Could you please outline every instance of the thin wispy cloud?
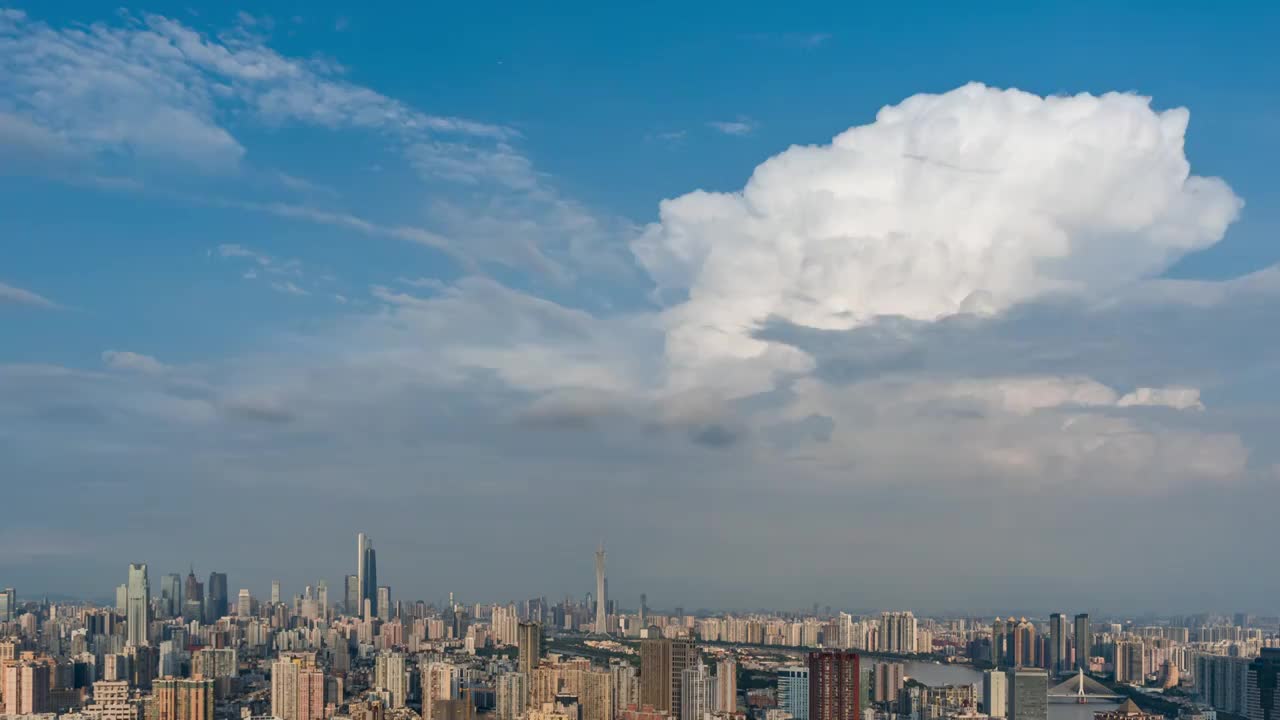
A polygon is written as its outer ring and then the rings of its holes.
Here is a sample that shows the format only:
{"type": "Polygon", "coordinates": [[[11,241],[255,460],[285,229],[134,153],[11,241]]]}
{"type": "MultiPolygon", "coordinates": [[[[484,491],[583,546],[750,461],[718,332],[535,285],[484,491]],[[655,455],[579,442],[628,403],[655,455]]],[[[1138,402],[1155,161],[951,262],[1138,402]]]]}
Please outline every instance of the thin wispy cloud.
{"type": "Polygon", "coordinates": [[[59,307],[56,303],[41,295],[26,289],[0,282],[0,305],[7,304],[27,305],[35,307],[51,309],[59,307]]]}
{"type": "Polygon", "coordinates": [[[763,45],[785,48],[794,48],[801,49],[816,48],[826,44],[833,38],[833,34],[826,32],[770,32],[768,33],[750,33],[740,36],[745,40],[763,45]]]}
{"type": "Polygon", "coordinates": [[[757,126],[755,122],[748,118],[741,117],[735,120],[717,121],[708,121],[707,126],[716,131],[722,134],[738,137],[743,137],[749,135],[754,132],[757,126]]]}

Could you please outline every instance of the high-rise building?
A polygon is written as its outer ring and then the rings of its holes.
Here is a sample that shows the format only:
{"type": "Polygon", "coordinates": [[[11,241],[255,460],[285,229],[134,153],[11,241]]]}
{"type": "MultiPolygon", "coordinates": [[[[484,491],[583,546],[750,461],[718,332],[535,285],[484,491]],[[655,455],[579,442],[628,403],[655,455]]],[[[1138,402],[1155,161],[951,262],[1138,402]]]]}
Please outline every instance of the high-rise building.
{"type": "Polygon", "coordinates": [[[423,712],[423,720],[441,720],[438,714],[439,702],[458,699],[459,693],[460,670],[458,666],[444,662],[432,662],[421,669],[421,692],[423,712]]]}
{"type": "Polygon", "coordinates": [[[170,573],[162,576],[161,587],[161,609],[166,618],[180,617],[183,611],[182,598],[182,577],[176,573],[170,573]]]}
{"type": "Polygon", "coordinates": [[[681,703],[680,720],[701,720],[713,712],[716,692],[716,677],[710,674],[705,664],[700,662],[684,670],[681,677],[682,698],[681,703]]]}
{"type": "Polygon", "coordinates": [[[516,720],[524,714],[528,704],[528,676],[524,670],[520,672],[512,672],[504,673],[498,677],[496,684],[496,708],[497,720],[516,720]]]}
{"type": "Polygon", "coordinates": [[[874,664],[874,690],[871,698],[878,703],[891,703],[897,701],[898,695],[904,684],[904,676],[905,668],[903,664],[890,662],[879,662],[874,664]]]}
{"type": "Polygon", "coordinates": [[[391,590],[389,586],[382,585],[377,587],[377,593],[376,614],[378,618],[385,622],[390,621],[392,614],[391,598],[390,597],[391,590]]]}
{"type": "Polygon", "coordinates": [[[1269,647],[1260,649],[1260,655],[1250,663],[1246,687],[1246,707],[1248,720],[1280,720],[1280,648],[1269,647]]]}
{"type": "Polygon", "coordinates": [[[1069,630],[1066,617],[1063,613],[1054,613],[1050,615],[1049,627],[1049,646],[1048,669],[1055,676],[1064,674],[1068,669],[1067,665],[1068,651],[1068,640],[1069,630]]]}
{"type": "Polygon", "coordinates": [[[1087,673],[1089,670],[1089,662],[1092,651],[1092,632],[1089,615],[1085,613],[1075,615],[1074,622],[1074,633],[1075,665],[1076,669],[1084,669],[1087,673]]]}
{"type": "Polygon", "coordinates": [[[241,618],[248,618],[253,616],[253,600],[250,592],[246,587],[239,590],[237,598],[236,615],[241,618]]]}
{"type": "Polygon", "coordinates": [[[374,682],[376,688],[385,692],[388,709],[404,708],[408,690],[408,679],[404,655],[396,652],[382,652],[376,657],[374,682]]]}
{"type": "Polygon", "coordinates": [[[177,677],[180,673],[180,667],[178,653],[174,641],[170,640],[166,640],[159,643],[159,653],[158,676],[162,678],[167,677],[177,677]]]}
{"type": "Polygon", "coordinates": [[[1114,646],[1114,679],[1116,683],[1144,684],[1147,673],[1145,645],[1141,640],[1118,640],[1114,646]]]}
{"type": "Polygon", "coordinates": [[[329,599],[327,581],[322,579],[318,581],[316,601],[322,618],[327,617],[327,613],[329,609],[329,599]]]}
{"type": "Polygon", "coordinates": [[[363,613],[365,594],[365,588],[367,587],[365,562],[367,549],[370,547],[369,541],[364,532],[357,533],[357,585],[358,591],[356,599],[356,604],[355,615],[363,613]]]}
{"type": "Polygon", "coordinates": [[[297,720],[322,720],[325,716],[326,692],[326,676],[322,670],[313,667],[301,669],[298,674],[298,698],[296,703],[297,713],[297,720]]]}
{"type": "Polygon", "coordinates": [[[288,659],[281,659],[271,664],[271,715],[278,720],[298,720],[299,674],[301,669],[299,665],[288,659]]]}
{"type": "Polygon", "coordinates": [[[1218,655],[1200,655],[1195,658],[1194,677],[1197,691],[1203,701],[1218,711],[1234,715],[1247,716],[1247,688],[1250,663],[1249,658],[1218,655]]]}
{"type": "Polygon", "coordinates": [[[181,679],[165,678],[153,682],[153,707],[155,720],[213,720],[214,696],[214,681],[210,679],[181,679]]]}
{"type": "Polygon", "coordinates": [[[51,684],[50,669],[46,663],[25,661],[4,665],[3,690],[5,714],[10,716],[27,715],[46,713],[50,711],[49,695],[51,684]]]}
{"type": "Polygon", "coordinates": [[[904,612],[883,612],[881,616],[878,635],[878,649],[885,652],[908,654],[917,652],[917,621],[909,610],[904,612]]]}
{"type": "Polygon", "coordinates": [[[999,667],[1006,664],[1006,660],[1008,656],[1008,651],[1007,647],[1008,643],[1007,625],[1004,619],[997,616],[992,625],[991,640],[990,661],[993,667],[999,667]]]}
{"type": "Polygon", "coordinates": [[[737,713],[737,662],[732,654],[718,661],[716,672],[717,684],[716,688],[717,696],[714,711],[718,713],[737,713]]]}
{"type": "Polygon", "coordinates": [[[529,673],[536,669],[540,663],[542,643],[542,625],[537,622],[523,622],[518,625],[517,645],[518,649],[518,667],[520,672],[529,673]]]}
{"type": "Polygon", "coordinates": [[[796,720],[809,720],[809,669],[805,666],[789,666],[781,668],[777,671],[777,699],[778,707],[791,715],[796,720]]]}
{"type": "Polygon", "coordinates": [[[0,622],[8,622],[13,620],[16,612],[16,595],[15,590],[11,587],[5,587],[0,593],[0,622]]]}
{"type": "Polygon", "coordinates": [[[697,662],[697,647],[691,641],[665,638],[642,639],[640,654],[641,662],[641,705],[651,705],[658,710],[678,715],[682,706],[681,683],[683,671],[697,662]]]}
{"type": "Polygon", "coordinates": [[[349,616],[358,616],[361,612],[360,591],[359,577],[356,575],[346,575],[344,579],[344,611],[349,616]]]}
{"type": "Polygon", "coordinates": [[[379,616],[376,552],[372,545],[371,541],[366,540],[365,560],[364,564],[365,580],[365,585],[362,589],[362,612],[367,612],[370,618],[379,616]]]}
{"type": "Polygon", "coordinates": [[[195,620],[203,620],[205,616],[204,609],[204,585],[195,577],[193,567],[185,580],[183,596],[184,597],[182,614],[184,619],[188,621],[195,620]]]}
{"type": "Polygon", "coordinates": [[[1007,676],[1005,672],[997,669],[985,671],[983,678],[983,694],[982,698],[983,712],[991,718],[1006,718],[1008,714],[1008,691],[1007,676]]]}
{"type": "Polygon", "coordinates": [[[1034,667],[1038,665],[1038,643],[1035,625],[1025,618],[1021,618],[1015,625],[1010,619],[1012,629],[1008,630],[1011,650],[1009,665],[1013,667],[1034,667]]]}
{"type": "Polygon", "coordinates": [[[607,594],[605,571],[605,551],[602,541],[595,554],[596,598],[595,624],[594,629],[596,633],[608,634],[610,630],[607,619],[608,615],[607,594]]]}
{"type": "Polygon", "coordinates": [[[859,668],[860,658],[856,653],[842,650],[824,650],[808,653],[809,683],[809,720],[860,720],[860,688],[861,676],[859,668]]]}
{"type": "Polygon", "coordinates": [[[272,605],[277,605],[281,603],[281,584],[279,580],[273,580],[271,584],[271,590],[270,601],[272,605]]]}
{"type": "Polygon", "coordinates": [[[1007,720],[1047,720],[1048,696],[1048,676],[1044,671],[1031,669],[1007,670],[1008,703],[1007,708],[1007,720]]]}
{"type": "Polygon", "coordinates": [[[129,567],[126,600],[127,644],[138,646],[147,645],[150,619],[150,589],[146,563],[131,563],[129,567]]]}
{"type": "Polygon", "coordinates": [[[362,531],[357,536],[358,555],[357,574],[358,597],[357,614],[363,615],[367,611],[374,617],[378,617],[378,590],[376,566],[376,554],[371,541],[362,531]]]}
{"type": "Polygon", "coordinates": [[[115,606],[118,612],[123,615],[127,615],[128,609],[128,582],[119,585],[116,589],[116,601],[115,606]]]}
{"type": "Polygon", "coordinates": [[[227,616],[229,608],[228,603],[227,577],[225,573],[212,572],[209,577],[207,588],[208,597],[206,604],[206,613],[205,622],[212,624],[221,618],[227,616]]]}

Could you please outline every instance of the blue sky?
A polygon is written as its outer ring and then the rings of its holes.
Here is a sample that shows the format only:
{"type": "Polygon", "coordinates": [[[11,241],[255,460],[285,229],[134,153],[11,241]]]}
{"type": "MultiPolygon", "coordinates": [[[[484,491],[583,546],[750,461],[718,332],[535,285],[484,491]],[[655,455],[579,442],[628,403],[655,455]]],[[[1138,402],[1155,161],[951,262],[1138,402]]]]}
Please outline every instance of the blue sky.
{"type": "MultiPolygon", "coordinates": [[[[433,557],[457,589],[497,598],[567,589],[590,579],[584,539],[582,568],[546,560],[578,549],[563,536],[609,534],[619,591],[673,596],[671,604],[831,603],[851,607],[922,603],[932,584],[972,591],[949,607],[1103,605],[1102,587],[1134,604],[1260,606],[1279,589],[1270,578],[1246,581],[1237,599],[1209,588],[1173,601],[1160,591],[1198,578],[1171,567],[1120,593],[1121,576],[995,598],[969,575],[1039,577],[1078,533],[1045,510],[1089,496],[1081,515],[1123,518],[1140,511],[1197,524],[1182,552],[1241,557],[1207,581],[1246,572],[1250,552],[1233,528],[1276,496],[1273,317],[1280,222],[1277,53],[1266,32],[1280,19],[1268,4],[1036,3],[805,6],[659,3],[639,9],[588,4],[546,7],[311,3],[119,6],[115,3],[20,3],[0,19],[0,412],[0,450],[14,458],[10,496],[48,510],[1,535],[0,578],[62,592],[98,592],[128,560],[226,565],[250,584],[341,575],[350,534],[383,526],[383,563],[408,593],[440,592],[414,577],[411,557],[433,557]],[[262,557],[221,542],[236,517],[260,546],[320,523],[325,538],[262,557]],[[1005,568],[969,566],[976,555],[1007,537],[1038,538],[1005,568]],[[219,513],[173,525],[191,541],[160,549],[151,541],[175,512],[212,503],[219,513]],[[948,527],[984,519],[992,534],[937,554],[948,527]],[[879,546],[908,526],[917,539],[872,561],[839,548],[879,546]],[[761,586],[757,567],[825,547],[761,586]],[[542,554],[510,546],[521,530],[552,533],[542,554]],[[393,503],[422,506],[433,530],[424,534],[393,503]],[[443,549],[460,542],[479,559],[459,565],[443,549]]],[[[1138,558],[1157,549],[1154,519],[1126,531],[1138,558]]]]}

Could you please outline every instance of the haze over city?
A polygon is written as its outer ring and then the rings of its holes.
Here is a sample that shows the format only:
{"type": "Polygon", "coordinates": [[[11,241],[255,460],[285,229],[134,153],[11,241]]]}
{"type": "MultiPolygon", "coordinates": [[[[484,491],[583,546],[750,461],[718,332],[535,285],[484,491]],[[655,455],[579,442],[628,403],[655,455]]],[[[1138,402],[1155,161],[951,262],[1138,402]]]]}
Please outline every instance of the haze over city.
{"type": "Polygon", "coordinates": [[[342,583],[356,531],[377,541],[380,574],[403,600],[489,602],[584,595],[595,587],[591,553],[603,540],[610,557],[610,596],[623,608],[750,610],[910,611],[976,617],[1082,612],[1106,615],[1280,614],[1273,534],[1280,493],[1277,398],[1280,231],[1276,7],[1085,3],[969,8],[938,2],[903,7],[718,5],[406,7],[287,2],[119,4],[85,0],[0,9],[0,583],[25,599],[112,601],[129,563],[146,563],[153,575],[227,572],[234,591],[342,583]]]}

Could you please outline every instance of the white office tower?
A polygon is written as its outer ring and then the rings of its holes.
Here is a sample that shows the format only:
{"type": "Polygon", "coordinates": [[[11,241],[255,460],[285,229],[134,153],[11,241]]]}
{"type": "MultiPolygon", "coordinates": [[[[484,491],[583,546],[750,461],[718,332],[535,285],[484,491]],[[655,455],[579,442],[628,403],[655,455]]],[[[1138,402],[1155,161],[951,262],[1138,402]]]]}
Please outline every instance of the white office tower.
{"type": "Polygon", "coordinates": [[[702,720],[713,713],[716,700],[716,678],[709,673],[707,667],[700,662],[695,666],[684,670],[681,674],[681,697],[680,720],[702,720]]]}
{"type": "Polygon", "coordinates": [[[1007,685],[1007,677],[1004,671],[997,669],[985,671],[983,678],[983,711],[991,718],[1006,718],[1008,694],[1007,685]]]}
{"type": "Polygon", "coordinates": [[[148,645],[149,609],[150,590],[146,563],[136,563],[129,565],[126,600],[127,644],[137,646],[148,645]]]}

